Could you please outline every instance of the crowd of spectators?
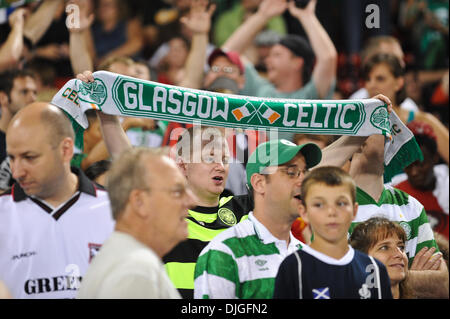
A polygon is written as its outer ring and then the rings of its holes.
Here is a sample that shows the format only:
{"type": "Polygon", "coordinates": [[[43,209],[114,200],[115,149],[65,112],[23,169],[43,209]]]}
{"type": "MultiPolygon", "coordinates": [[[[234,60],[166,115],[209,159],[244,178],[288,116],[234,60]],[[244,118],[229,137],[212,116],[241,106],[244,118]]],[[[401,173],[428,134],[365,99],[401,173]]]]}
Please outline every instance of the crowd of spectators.
{"type": "MultiPolygon", "coordinates": [[[[63,289],[59,280],[76,281],[87,272],[88,265],[110,233],[111,237],[95,268],[89,268],[87,285],[79,297],[102,297],[197,298],[219,296],[249,298],[271,298],[277,281],[275,297],[288,297],[284,290],[289,282],[278,284],[277,270],[285,256],[306,244],[306,253],[291,258],[289,266],[299,267],[300,259],[323,253],[336,259],[353,257],[353,248],[379,259],[376,263],[358,255],[366,263],[380,266],[383,280],[390,276],[391,283],[383,293],[395,298],[448,297],[449,76],[448,26],[449,2],[442,0],[309,0],[301,8],[298,1],[274,0],[20,0],[0,3],[0,193],[0,225],[0,296],[65,298],[76,296],[71,287],[63,289]],[[358,137],[281,133],[275,137],[260,131],[235,129],[232,136],[220,136],[220,147],[232,152],[215,163],[191,163],[181,157],[167,158],[169,147],[176,147],[184,137],[183,132],[192,132],[192,125],[162,120],[112,116],[92,110],[86,113],[90,125],[84,133],[83,149],[76,148],[72,133],[56,133],[53,139],[41,124],[53,117],[63,124],[62,113],[48,104],[56,92],[72,77],[91,83],[93,71],[104,70],[149,81],[228,94],[274,98],[311,99],[363,99],[379,96],[414,134],[424,158],[408,166],[388,183],[383,180],[384,137],[378,135],[363,139],[358,137]],[[319,231],[320,220],[313,225],[291,205],[287,211],[280,208],[267,212],[264,207],[275,207],[288,191],[273,184],[269,188],[247,162],[264,142],[270,143],[283,138],[289,147],[300,146],[283,165],[289,162],[296,167],[339,166],[344,170],[330,171],[341,179],[352,178],[352,208],[345,228],[355,232],[348,248],[347,238],[339,237],[342,254],[334,256],[322,242],[328,235],[319,231]],[[76,222],[83,241],[90,242],[88,256],[67,256],[59,264],[82,264],[79,276],[66,276],[59,270],[43,270],[42,261],[33,265],[36,284],[12,271],[5,255],[14,249],[1,242],[2,236],[20,228],[22,222],[1,211],[20,204],[30,210],[39,206],[57,221],[67,211],[78,211],[81,199],[105,206],[104,188],[117,190],[109,195],[113,214],[109,217],[93,209],[98,216],[90,227],[84,228],[81,219],[76,222]],[[240,264],[234,274],[220,268],[221,260],[213,248],[226,245],[220,240],[242,240],[240,231],[247,232],[246,227],[264,232],[261,239],[288,242],[288,250],[274,253],[271,273],[253,288],[239,280],[240,264]],[[165,225],[161,213],[170,211],[155,204],[157,193],[143,194],[153,188],[175,196],[173,219],[181,223],[165,225]],[[20,127],[28,123],[40,133],[26,140],[16,138],[20,127]],[[39,162],[38,148],[45,141],[50,142],[45,154],[55,156],[48,164],[39,162]],[[389,255],[373,251],[382,241],[402,252],[389,255]],[[218,213],[229,210],[237,221],[233,224],[219,223],[218,213]],[[388,261],[400,259],[404,271],[396,277],[388,261]],[[401,231],[404,214],[414,229],[409,234],[401,231]],[[115,248],[127,245],[134,249],[113,258],[115,248]],[[130,172],[122,189],[118,187],[121,171],[130,172]],[[384,233],[365,242],[367,229],[384,233]],[[142,161],[142,156],[164,168],[159,171],[142,161]],[[162,282],[164,292],[146,288],[156,282],[162,282]],[[115,276],[108,272],[109,263],[120,265],[115,276]],[[90,230],[103,223],[101,236],[94,236],[90,230]],[[447,264],[441,261],[436,251],[447,252],[447,264]],[[389,219],[370,219],[383,210],[389,219]],[[312,164],[309,152],[322,154],[312,164]],[[140,277],[142,271],[156,271],[156,275],[140,277]],[[163,148],[161,153],[150,153],[147,148],[163,148]],[[96,282],[96,273],[102,273],[104,283],[96,282]],[[31,116],[40,117],[42,123],[32,123],[31,116]],[[186,217],[188,234],[182,230],[186,217]],[[128,202],[118,192],[129,194],[128,202]],[[112,166],[113,178],[106,178],[112,166]],[[168,239],[165,244],[154,236],[168,239]],[[128,260],[137,261],[130,269],[128,260]],[[173,179],[163,179],[162,172],[173,179]],[[236,162],[239,153],[245,156],[236,162]],[[124,201],[114,208],[115,201],[124,201]]],[[[299,199],[294,202],[310,209],[298,193],[305,174],[301,170],[287,175],[299,199]]],[[[50,256],[61,252],[66,241],[74,240],[72,232],[63,228],[45,234],[50,241],[62,231],[69,233],[50,256]]],[[[342,185],[319,181],[327,190],[342,185]]],[[[29,240],[25,233],[14,237],[29,240]]],[[[37,254],[32,248],[24,254],[37,254]]]]}

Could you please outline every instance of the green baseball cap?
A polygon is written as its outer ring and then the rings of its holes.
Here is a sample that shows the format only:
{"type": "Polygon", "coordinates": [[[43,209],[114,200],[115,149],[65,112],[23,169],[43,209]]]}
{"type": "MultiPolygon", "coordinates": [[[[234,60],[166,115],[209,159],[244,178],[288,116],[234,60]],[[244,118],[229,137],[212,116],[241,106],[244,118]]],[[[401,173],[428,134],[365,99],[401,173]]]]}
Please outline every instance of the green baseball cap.
{"type": "Polygon", "coordinates": [[[271,166],[278,166],[288,162],[294,158],[299,152],[304,156],[307,168],[313,167],[321,161],[322,155],[321,149],[315,143],[309,143],[298,145],[284,139],[276,139],[263,143],[261,143],[250,156],[247,163],[246,170],[248,187],[251,188],[251,176],[256,173],[261,173],[264,168],[271,166]]]}

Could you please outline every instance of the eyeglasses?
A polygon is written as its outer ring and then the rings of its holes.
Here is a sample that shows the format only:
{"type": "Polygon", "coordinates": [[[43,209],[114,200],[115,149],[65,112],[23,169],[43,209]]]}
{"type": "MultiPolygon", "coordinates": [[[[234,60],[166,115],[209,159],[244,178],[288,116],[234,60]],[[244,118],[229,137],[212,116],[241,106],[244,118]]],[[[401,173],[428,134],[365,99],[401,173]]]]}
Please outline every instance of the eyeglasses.
{"type": "Polygon", "coordinates": [[[279,167],[278,169],[284,173],[291,179],[295,179],[299,177],[303,174],[304,175],[309,171],[306,168],[300,169],[296,166],[290,166],[288,167],[279,167]]]}
{"type": "Polygon", "coordinates": [[[177,199],[181,199],[185,197],[190,190],[186,187],[168,188],[155,188],[151,187],[153,188],[142,189],[147,192],[158,191],[169,193],[172,198],[177,199]]]}
{"type": "Polygon", "coordinates": [[[222,70],[225,73],[230,74],[235,72],[236,68],[235,68],[228,66],[221,67],[217,66],[212,66],[211,69],[212,72],[217,73],[221,72],[222,70]]]}

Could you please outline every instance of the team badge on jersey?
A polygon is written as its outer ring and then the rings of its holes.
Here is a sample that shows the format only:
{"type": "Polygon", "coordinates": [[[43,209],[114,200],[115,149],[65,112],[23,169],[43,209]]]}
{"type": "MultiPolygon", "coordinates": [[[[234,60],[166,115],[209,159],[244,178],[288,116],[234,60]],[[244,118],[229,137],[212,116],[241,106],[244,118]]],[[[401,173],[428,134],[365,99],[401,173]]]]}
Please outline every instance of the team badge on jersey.
{"type": "Polygon", "coordinates": [[[313,297],[315,299],[330,299],[329,288],[330,287],[323,287],[325,288],[320,288],[312,289],[313,297]]]}
{"type": "Polygon", "coordinates": [[[226,208],[220,208],[218,211],[218,216],[221,221],[226,225],[229,226],[233,226],[237,223],[237,219],[235,215],[230,209],[226,208]]]}
{"type": "Polygon", "coordinates": [[[411,237],[411,226],[406,222],[403,221],[398,224],[404,229],[404,230],[406,234],[407,239],[408,241],[411,237]]]}
{"type": "Polygon", "coordinates": [[[88,243],[89,251],[89,262],[96,256],[101,247],[101,244],[88,243]]]}

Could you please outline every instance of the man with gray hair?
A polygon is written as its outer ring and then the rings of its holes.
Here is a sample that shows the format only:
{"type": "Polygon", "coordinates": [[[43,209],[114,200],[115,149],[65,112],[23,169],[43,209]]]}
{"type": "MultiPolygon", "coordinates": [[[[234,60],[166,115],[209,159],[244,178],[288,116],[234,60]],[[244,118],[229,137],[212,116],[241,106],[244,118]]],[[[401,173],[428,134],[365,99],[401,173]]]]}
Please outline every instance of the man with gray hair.
{"type": "Polygon", "coordinates": [[[78,298],[154,298],[173,299],[181,297],[168,277],[161,258],[177,244],[186,239],[188,232],[186,218],[188,214],[188,209],[194,206],[196,199],[188,186],[185,178],[177,167],[174,161],[162,153],[161,149],[133,148],[122,152],[108,172],[107,185],[113,217],[116,221],[115,231],[102,247],[89,268],[79,291],[78,298]]]}

